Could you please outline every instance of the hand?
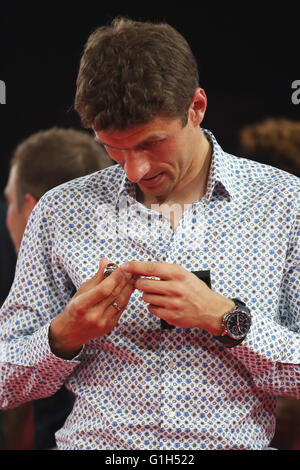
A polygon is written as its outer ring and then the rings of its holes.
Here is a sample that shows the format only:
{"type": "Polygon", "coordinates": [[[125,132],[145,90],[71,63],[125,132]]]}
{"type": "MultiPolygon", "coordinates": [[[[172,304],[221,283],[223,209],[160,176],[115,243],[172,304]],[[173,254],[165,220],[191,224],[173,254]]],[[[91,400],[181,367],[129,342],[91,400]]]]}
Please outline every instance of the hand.
{"type": "Polygon", "coordinates": [[[233,301],[222,296],[211,290],[204,282],[197,278],[197,276],[178,265],[156,262],[144,262],[134,261],[123,264],[121,268],[124,272],[133,274],[160,278],[160,280],[156,280],[141,278],[137,279],[134,287],[143,292],[143,300],[149,304],[148,311],[171,324],[183,328],[192,328],[196,327],[205,329],[215,336],[221,334],[222,326],[222,319],[223,315],[233,309],[235,305],[233,301]]]}
{"type": "Polygon", "coordinates": [[[117,324],[119,319],[127,305],[134,288],[134,282],[135,278],[131,275],[118,268],[104,280],[103,271],[108,263],[107,259],[102,258],[100,262],[99,269],[95,276],[83,284],[68,303],[63,311],[51,322],[49,333],[49,340],[52,351],[58,356],[67,359],[75,356],[81,348],[84,343],[93,338],[102,336],[109,333],[117,324]],[[115,301],[121,308],[119,311],[113,304],[115,301]]]}

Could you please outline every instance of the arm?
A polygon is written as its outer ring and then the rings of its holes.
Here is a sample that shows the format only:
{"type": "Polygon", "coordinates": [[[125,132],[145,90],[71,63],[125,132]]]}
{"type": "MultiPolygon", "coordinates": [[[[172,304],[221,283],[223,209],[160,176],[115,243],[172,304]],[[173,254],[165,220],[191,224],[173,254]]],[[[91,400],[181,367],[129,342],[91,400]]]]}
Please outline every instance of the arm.
{"type": "MultiPolygon", "coordinates": [[[[294,244],[288,256],[295,263],[287,269],[283,282],[284,315],[293,318],[294,330],[288,329],[272,319],[265,316],[263,305],[259,309],[254,305],[250,305],[253,321],[250,331],[243,343],[228,350],[240,360],[250,372],[257,386],[274,395],[284,395],[299,396],[299,385],[300,381],[299,368],[300,359],[299,354],[300,337],[295,323],[299,322],[299,267],[295,262],[294,244]]],[[[180,328],[201,328],[206,330],[214,336],[220,335],[221,325],[221,320],[224,314],[232,309],[234,305],[230,300],[214,292],[192,274],[176,264],[132,262],[124,264],[122,269],[131,273],[160,278],[162,280],[138,279],[136,283],[136,288],[142,291],[144,301],[149,303],[148,310],[153,314],[180,328]]]]}
{"type": "Polygon", "coordinates": [[[35,208],[32,213],[27,226],[18,258],[15,277],[10,293],[0,311],[0,359],[1,363],[0,386],[0,404],[1,408],[15,407],[26,401],[49,395],[59,389],[67,376],[71,373],[78,363],[77,361],[67,363],[54,356],[50,349],[48,339],[48,331],[51,320],[66,304],[74,293],[74,286],[65,272],[57,264],[54,272],[51,266],[52,256],[52,242],[51,237],[54,232],[54,225],[51,214],[51,206],[43,199],[35,208]]]}
{"type": "Polygon", "coordinates": [[[75,356],[89,339],[107,333],[115,326],[128,301],[133,289],[130,275],[127,276],[119,269],[103,281],[103,270],[107,261],[103,258],[94,277],[82,285],[75,295],[73,285],[68,275],[56,260],[53,248],[55,240],[55,226],[54,213],[48,200],[42,199],[32,214],[25,232],[18,260],[15,279],[10,293],[0,312],[0,358],[1,364],[0,387],[0,408],[15,407],[27,401],[50,395],[58,390],[80,362],[80,356],[75,356]],[[111,305],[115,298],[123,308],[119,311],[111,305]]]}
{"type": "Polygon", "coordinates": [[[284,396],[293,396],[300,399],[300,278],[300,246],[299,242],[300,228],[300,218],[298,214],[295,219],[286,258],[285,267],[282,279],[279,305],[277,317],[273,319],[263,314],[268,305],[252,306],[253,318],[251,329],[244,342],[238,347],[231,350],[232,354],[236,355],[246,366],[251,372],[257,386],[273,394],[284,396]]]}

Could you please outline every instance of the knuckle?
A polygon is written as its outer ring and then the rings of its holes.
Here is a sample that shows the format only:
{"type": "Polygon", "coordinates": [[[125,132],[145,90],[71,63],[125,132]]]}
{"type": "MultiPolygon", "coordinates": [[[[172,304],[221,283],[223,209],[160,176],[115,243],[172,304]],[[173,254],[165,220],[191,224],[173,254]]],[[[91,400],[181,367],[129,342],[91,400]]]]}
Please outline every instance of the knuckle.
{"type": "Polygon", "coordinates": [[[177,288],[175,288],[169,289],[168,294],[169,295],[171,296],[180,298],[183,297],[184,294],[183,293],[182,286],[180,290],[180,287],[177,288]]]}
{"type": "Polygon", "coordinates": [[[176,274],[174,276],[175,279],[180,282],[185,282],[186,278],[186,274],[185,272],[180,270],[181,271],[176,272],[176,274]]]}
{"type": "Polygon", "coordinates": [[[80,298],[74,298],[72,302],[71,311],[72,309],[73,314],[75,314],[77,316],[81,316],[85,313],[85,309],[83,305],[81,303],[79,299],[80,298]]]}
{"type": "Polygon", "coordinates": [[[180,309],[180,305],[176,302],[174,301],[169,304],[169,309],[173,311],[178,312],[180,309]]]}
{"type": "Polygon", "coordinates": [[[120,294],[121,290],[120,286],[117,286],[111,293],[111,295],[115,298],[120,294]]]}
{"type": "Polygon", "coordinates": [[[148,307],[148,311],[151,313],[157,313],[158,311],[158,307],[152,304],[149,304],[148,307]]]}
{"type": "Polygon", "coordinates": [[[95,325],[100,330],[98,331],[102,331],[105,330],[107,326],[106,321],[107,320],[101,319],[97,321],[96,320],[95,325]]]}
{"type": "Polygon", "coordinates": [[[142,299],[146,302],[150,301],[148,302],[150,302],[152,298],[150,294],[144,293],[143,292],[142,299]]]}
{"type": "Polygon", "coordinates": [[[93,329],[98,326],[98,322],[99,324],[97,317],[93,316],[95,315],[89,315],[91,316],[87,316],[85,320],[87,328],[88,327],[93,329]]]}

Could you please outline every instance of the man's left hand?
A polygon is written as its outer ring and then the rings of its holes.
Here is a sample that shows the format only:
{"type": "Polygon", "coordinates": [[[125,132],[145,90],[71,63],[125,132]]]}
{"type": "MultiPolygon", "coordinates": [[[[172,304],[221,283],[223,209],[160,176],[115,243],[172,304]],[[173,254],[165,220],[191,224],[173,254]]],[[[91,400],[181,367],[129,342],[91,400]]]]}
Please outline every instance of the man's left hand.
{"type": "Polygon", "coordinates": [[[183,328],[202,328],[217,336],[221,334],[222,326],[222,318],[224,314],[232,310],[235,305],[233,301],[213,291],[202,281],[195,275],[176,264],[171,264],[156,262],[130,261],[121,266],[122,270],[134,274],[147,277],[149,278],[138,278],[135,283],[135,288],[143,292],[143,300],[149,304],[148,308],[149,312],[164,320],[171,325],[183,328]],[[148,279],[151,277],[159,278],[158,280],[148,279]]]}

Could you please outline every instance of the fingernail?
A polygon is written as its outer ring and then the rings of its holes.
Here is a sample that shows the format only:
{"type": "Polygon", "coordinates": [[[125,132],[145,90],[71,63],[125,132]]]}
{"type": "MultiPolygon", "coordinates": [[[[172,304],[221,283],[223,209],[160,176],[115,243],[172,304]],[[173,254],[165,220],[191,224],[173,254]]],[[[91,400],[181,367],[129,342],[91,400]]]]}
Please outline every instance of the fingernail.
{"type": "Polygon", "coordinates": [[[129,269],[130,263],[129,262],[125,262],[121,267],[121,269],[125,270],[129,269]]]}

